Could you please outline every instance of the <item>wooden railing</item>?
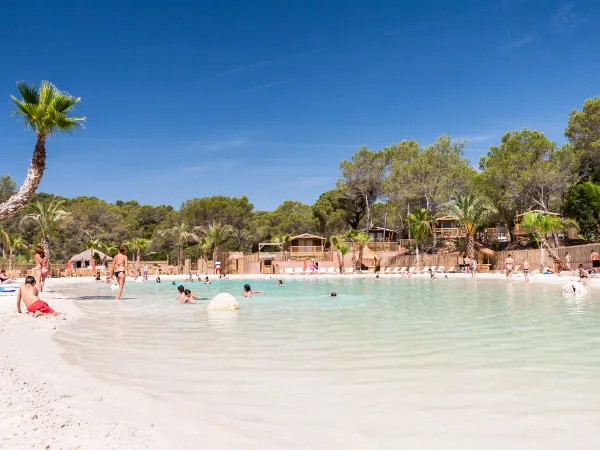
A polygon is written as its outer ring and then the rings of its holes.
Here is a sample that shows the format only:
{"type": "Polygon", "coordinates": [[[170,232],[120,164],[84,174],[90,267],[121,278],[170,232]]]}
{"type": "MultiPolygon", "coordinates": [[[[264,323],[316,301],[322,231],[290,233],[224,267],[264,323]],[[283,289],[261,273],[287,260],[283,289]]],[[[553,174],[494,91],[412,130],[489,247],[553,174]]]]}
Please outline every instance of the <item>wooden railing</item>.
{"type": "Polygon", "coordinates": [[[435,233],[438,238],[446,239],[461,238],[466,236],[465,230],[460,228],[436,228],[435,233]]]}
{"type": "Polygon", "coordinates": [[[323,253],[324,251],[324,247],[322,246],[291,246],[290,249],[290,253],[296,254],[300,253],[308,255],[312,254],[323,253]]]}

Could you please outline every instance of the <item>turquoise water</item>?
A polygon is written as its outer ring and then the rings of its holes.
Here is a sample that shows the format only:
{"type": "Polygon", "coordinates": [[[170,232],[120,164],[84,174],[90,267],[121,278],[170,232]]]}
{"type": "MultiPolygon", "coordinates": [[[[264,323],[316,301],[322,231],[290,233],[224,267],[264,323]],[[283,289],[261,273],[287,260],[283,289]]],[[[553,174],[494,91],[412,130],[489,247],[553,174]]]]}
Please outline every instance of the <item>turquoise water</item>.
{"type": "Polygon", "coordinates": [[[275,280],[250,280],[252,287],[266,292],[248,299],[241,298],[243,281],[215,281],[210,285],[186,284],[200,297],[211,297],[222,291],[236,295],[241,308],[237,313],[207,312],[205,300],[191,306],[176,303],[176,287],[165,283],[127,283],[122,303],[115,303],[111,287],[92,283],[63,289],[88,315],[57,334],[67,358],[103,381],[141,391],[167,412],[174,422],[166,430],[181,447],[197,448],[198,439],[210,436],[211,448],[295,449],[502,448],[522,449],[596,448],[595,432],[600,426],[599,386],[600,374],[600,303],[594,294],[578,299],[563,296],[560,286],[464,278],[438,280],[385,278],[319,278],[306,276],[277,288],[275,280]],[[339,296],[329,297],[333,289],[339,296]]]}

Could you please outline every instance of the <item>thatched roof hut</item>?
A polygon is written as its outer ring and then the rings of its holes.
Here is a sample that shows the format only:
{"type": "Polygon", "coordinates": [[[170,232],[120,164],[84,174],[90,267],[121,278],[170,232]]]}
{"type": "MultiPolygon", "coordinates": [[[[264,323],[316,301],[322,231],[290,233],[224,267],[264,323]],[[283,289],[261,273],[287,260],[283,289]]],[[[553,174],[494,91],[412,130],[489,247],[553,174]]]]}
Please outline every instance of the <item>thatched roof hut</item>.
{"type": "MultiPolygon", "coordinates": [[[[91,262],[91,251],[92,250],[88,249],[70,258],[69,261],[74,262],[91,262]]],[[[98,255],[100,261],[111,261],[114,259],[109,256],[98,250],[93,250],[94,255],[98,255]]]]}

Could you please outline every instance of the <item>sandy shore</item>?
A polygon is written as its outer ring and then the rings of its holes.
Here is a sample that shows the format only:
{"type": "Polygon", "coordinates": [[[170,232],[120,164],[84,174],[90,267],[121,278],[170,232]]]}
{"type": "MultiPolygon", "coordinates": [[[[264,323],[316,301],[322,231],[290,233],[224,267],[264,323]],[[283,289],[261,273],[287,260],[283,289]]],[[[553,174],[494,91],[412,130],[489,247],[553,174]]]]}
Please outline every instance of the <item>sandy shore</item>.
{"type": "MultiPolygon", "coordinates": [[[[65,283],[93,282],[91,279],[74,278],[70,279],[49,280],[42,298],[63,314],[60,318],[49,317],[33,318],[27,314],[16,314],[15,294],[0,294],[0,435],[0,448],[13,449],[29,448],[56,449],[117,449],[178,448],[165,439],[160,429],[169,425],[168,418],[160,417],[160,408],[148,408],[149,400],[141,394],[102,383],[80,369],[67,363],[61,355],[61,350],[52,337],[56,330],[81,317],[82,313],[72,301],[60,297],[55,290],[65,283]]],[[[554,276],[534,275],[531,282],[561,285],[576,278],[572,276],[554,276]]],[[[238,280],[265,279],[265,275],[240,275],[230,277],[238,280]]],[[[503,279],[503,274],[478,274],[478,278],[503,279]]],[[[307,276],[272,275],[274,279],[293,279],[307,276]]],[[[591,282],[591,291],[594,296],[600,281],[596,279],[591,282]]],[[[169,282],[174,279],[184,281],[184,276],[173,277],[165,276],[162,282],[169,282]]],[[[467,278],[466,274],[448,274],[449,278],[467,278]]],[[[521,275],[514,278],[514,283],[524,283],[521,275]]],[[[382,278],[400,278],[399,276],[386,274],[382,278]]],[[[319,277],[339,277],[339,275],[319,275],[319,277]]],[[[369,278],[375,275],[364,275],[369,278]]]]}

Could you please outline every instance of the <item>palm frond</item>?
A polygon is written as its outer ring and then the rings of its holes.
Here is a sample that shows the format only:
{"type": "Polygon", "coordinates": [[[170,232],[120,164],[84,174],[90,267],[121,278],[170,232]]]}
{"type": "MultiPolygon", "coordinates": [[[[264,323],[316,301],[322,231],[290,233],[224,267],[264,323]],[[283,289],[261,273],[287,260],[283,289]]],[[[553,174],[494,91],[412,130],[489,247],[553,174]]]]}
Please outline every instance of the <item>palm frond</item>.
{"type": "Polygon", "coordinates": [[[16,83],[18,88],[19,92],[23,98],[26,103],[38,104],[40,100],[39,94],[34,85],[31,85],[24,81],[20,81],[16,83]]]}
{"type": "Polygon", "coordinates": [[[39,97],[41,105],[50,105],[52,102],[58,90],[53,84],[48,81],[42,81],[40,85],[39,92],[39,97]]]}

